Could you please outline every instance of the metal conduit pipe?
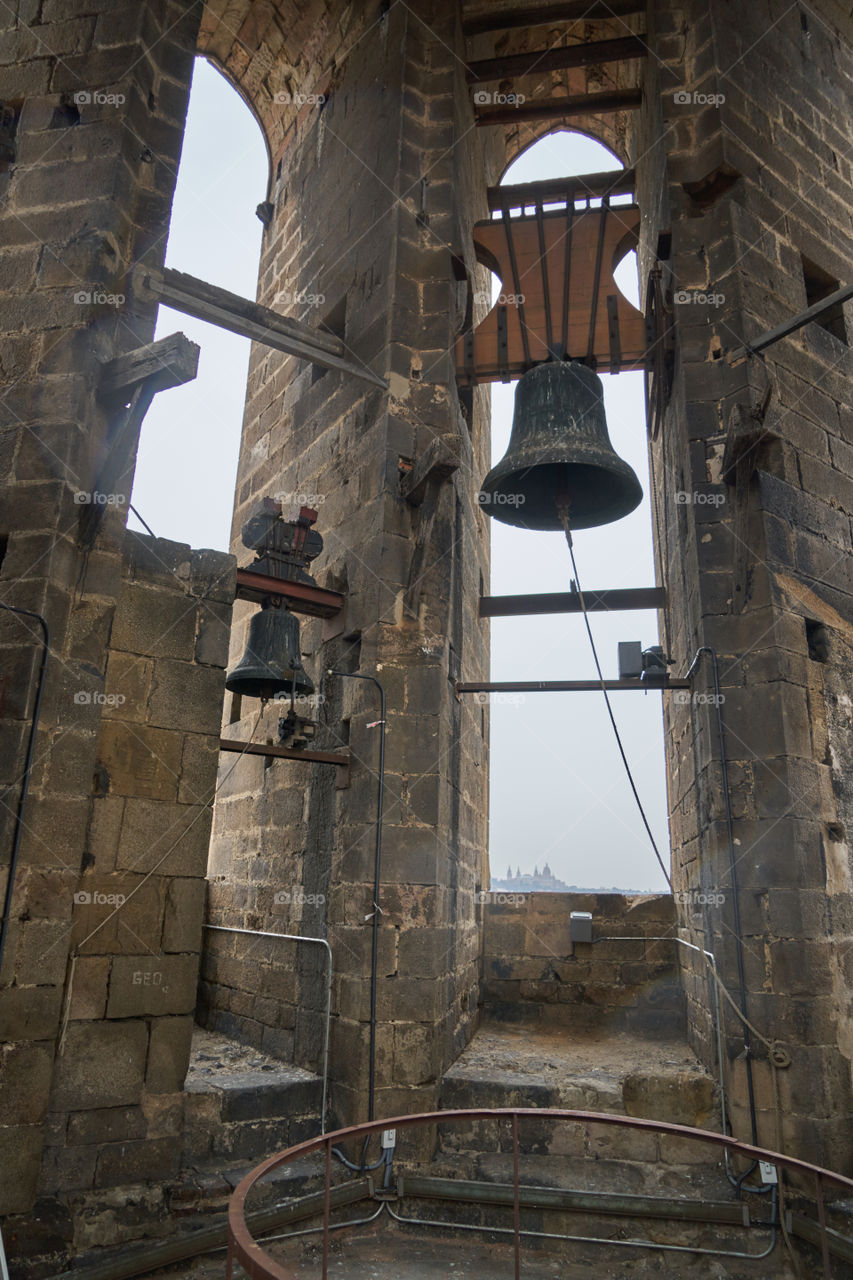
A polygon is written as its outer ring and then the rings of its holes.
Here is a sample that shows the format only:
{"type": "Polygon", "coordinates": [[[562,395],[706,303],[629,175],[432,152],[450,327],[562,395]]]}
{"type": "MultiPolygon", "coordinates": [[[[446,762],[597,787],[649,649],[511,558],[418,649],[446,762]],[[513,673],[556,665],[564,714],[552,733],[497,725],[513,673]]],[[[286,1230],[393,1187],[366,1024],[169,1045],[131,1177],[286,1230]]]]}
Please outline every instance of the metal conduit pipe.
{"type": "MultiPolygon", "coordinates": [[[[320,683],[320,692],[326,677],[332,676],[370,681],[380,692],[380,718],[379,723],[381,730],[378,775],[377,815],[375,831],[374,886],[373,892],[371,977],[370,982],[370,1031],[369,1064],[368,1121],[374,1120],[375,1096],[376,1014],[377,1004],[378,938],[380,909],[379,904],[381,872],[382,829],[386,717],[386,694],[383,686],[377,678],[368,674],[326,669],[320,683]]],[[[362,1155],[362,1168],[365,1161],[362,1155]]]]}
{"type": "MultiPolygon", "coordinates": [[[[730,791],[724,726],[722,716],[718,660],[716,651],[710,646],[705,645],[698,648],[686,675],[686,679],[691,679],[703,655],[711,657],[713,677],[721,770],[721,780],[725,807],[733,907],[733,918],[740,1004],[747,1082],[752,1145],[758,1146],[757,1120],[752,1061],[752,1053],[750,1029],[745,1020],[747,1016],[747,997],[739,899],[739,889],[734,839],[734,830],[730,791]]],[[[741,1180],[751,1173],[749,1168],[741,1180]]]]}
{"type": "Polygon", "coordinates": [[[35,619],[41,627],[43,635],[43,646],[24,765],[23,778],[16,811],[12,847],[2,915],[0,919],[0,970],[5,948],[16,874],[23,831],[23,813],[28,793],[30,774],[34,755],[37,730],[43,694],[46,665],[50,644],[50,635],[48,625],[44,617],[36,612],[0,602],[0,609],[35,619]]]}
{"type": "Polygon", "coordinates": [[[324,1032],[322,1083],[321,1133],[325,1135],[326,1129],[330,1031],[331,997],[333,962],[331,947],[326,939],[275,932],[209,924],[204,924],[205,929],[253,936],[279,939],[322,946],[326,953],[325,1023],[324,1032]]]}

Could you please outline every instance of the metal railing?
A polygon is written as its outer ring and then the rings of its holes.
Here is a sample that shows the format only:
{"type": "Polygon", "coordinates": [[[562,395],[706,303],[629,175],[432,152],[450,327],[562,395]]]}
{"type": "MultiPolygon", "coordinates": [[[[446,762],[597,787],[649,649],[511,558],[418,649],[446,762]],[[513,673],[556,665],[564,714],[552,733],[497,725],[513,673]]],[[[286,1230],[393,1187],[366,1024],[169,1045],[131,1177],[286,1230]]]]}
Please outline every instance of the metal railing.
{"type": "MultiPolygon", "coordinates": [[[[252,1280],[297,1280],[287,1264],[274,1260],[251,1235],[246,1220],[246,1201],[255,1186],[267,1176],[289,1162],[316,1152],[324,1152],[324,1190],[307,1197],[302,1218],[322,1216],[322,1226],[312,1230],[322,1233],[322,1280],[327,1280],[330,1230],[356,1223],[331,1223],[331,1210],[358,1199],[347,1185],[332,1188],[332,1147],[340,1143],[368,1138],[385,1130],[398,1130],[483,1120],[512,1123],[512,1188],[490,1185],[490,1195],[481,1199],[496,1204],[495,1191],[504,1192],[502,1203],[512,1208],[512,1229],[483,1225],[467,1228],[512,1235],[515,1280],[521,1277],[521,1237],[533,1234],[548,1238],[545,1233],[524,1231],[521,1227],[521,1209],[531,1204],[531,1190],[555,1196],[554,1190],[522,1187],[519,1180],[519,1120],[526,1120],[609,1126],[708,1144],[754,1161],[765,1161],[798,1176],[814,1188],[816,1220],[799,1213],[791,1215],[788,1232],[820,1248],[824,1280],[831,1280],[830,1253],[853,1259],[853,1243],[827,1226],[823,1184],[830,1183],[853,1197],[853,1179],[798,1159],[750,1145],[723,1134],[664,1122],[586,1111],[538,1108],[448,1110],[390,1118],[345,1128],[302,1143],[273,1156],[246,1175],[234,1191],[228,1209],[228,1249],[226,1278],[232,1280],[235,1261],[252,1280]]],[[[582,1208],[587,1212],[642,1216],[638,1202],[653,1198],[600,1195],[588,1193],[561,1193],[578,1198],[578,1203],[554,1203],[549,1207],[582,1208]]],[[[626,1244],[634,1247],[726,1256],[726,1251],[646,1241],[625,1241],[617,1238],[552,1236],[551,1239],[580,1240],[615,1246],[626,1244]]],[[[371,1182],[359,1195],[384,1202],[405,1196],[406,1174],[399,1190],[374,1190],[371,1182]]],[[[401,1220],[458,1230],[466,1224],[410,1219],[401,1220]]],[[[772,1251],[776,1235],[762,1255],[729,1251],[731,1257],[765,1257],[772,1251]]],[[[744,1210],[743,1225],[749,1224],[747,1207],[733,1201],[744,1210]]],[[[297,1220],[297,1206],[290,1206],[290,1220],[297,1220]]],[[[453,1179],[444,1198],[453,1199],[453,1179]]],[[[699,1212],[702,1204],[697,1202],[697,1220],[709,1220],[699,1212]]],[[[720,1222],[733,1220],[722,1215],[720,1222]]],[[[770,1221],[755,1225],[772,1226],[770,1221]]]]}

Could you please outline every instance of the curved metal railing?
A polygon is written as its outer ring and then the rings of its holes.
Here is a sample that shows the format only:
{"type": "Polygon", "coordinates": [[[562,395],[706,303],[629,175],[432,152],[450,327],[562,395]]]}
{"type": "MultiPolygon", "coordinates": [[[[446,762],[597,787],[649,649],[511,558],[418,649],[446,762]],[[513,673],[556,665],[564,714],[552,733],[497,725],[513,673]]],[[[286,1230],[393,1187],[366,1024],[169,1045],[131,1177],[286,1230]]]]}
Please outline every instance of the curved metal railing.
{"type": "MultiPolygon", "coordinates": [[[[743,1143],[730,1136],[671,1123],[596,1112],[540,1108],[478,1109],[442,1110],[390,1118],[341,1129],[304,1142],[270,1157],[244,1177],[233,1193],[228,1209],[228,1233],[227,1280],[231,1280],[235,1260],[252,1280],[297,1280],[289,1266],[272,1258],[251,1235],[246,1219],[246,1201],[255,1186],[271,1173],[294,1160],[322,1150],[325,1156],[324,1191],[312,1199],[313,1217],[322,1214],[322,1278],[327,1280],[332,1201],[332,1148],[349,1140],[364,1139],[388,1129],[400,1130],[432,1125],[447,1125],[455,1121],[510,1120],[512,1127],[513,1181],[512,1185],[513,1241],[516,1280],[521,1277],[521,1237],[520,1214],[523,1203],[519,1179],[519,1119],[546,1120],[620,1127],[714,1145],[724,1152],[736,1154],[754,1161],[764,1161],[795,1174],[813,1188],[817,1220],[801,1219],[798,1234],[820,1249],[823,1276],[831,1280],[830,1257],[841,1239],[846,1257],[853,1257],[853,1245],[827,1228],[824,1194],[825,1182],[842,1189],[853,1199],[853,1180],[805,1161],[743,1143]]],[[[648,1241],[642,1247],[667,1248],[648,1241]]],[[[618,1244],[618,1239],[600,1242],[618,1244]]],[[[437,1224],[453,1228],[456,1224],[437,1224]]],[[[482,1231],[495,1230],[484,1225],[482,1231]]],[[[378,1198],[388,1199],[388,1192],[378,1198]]]]}

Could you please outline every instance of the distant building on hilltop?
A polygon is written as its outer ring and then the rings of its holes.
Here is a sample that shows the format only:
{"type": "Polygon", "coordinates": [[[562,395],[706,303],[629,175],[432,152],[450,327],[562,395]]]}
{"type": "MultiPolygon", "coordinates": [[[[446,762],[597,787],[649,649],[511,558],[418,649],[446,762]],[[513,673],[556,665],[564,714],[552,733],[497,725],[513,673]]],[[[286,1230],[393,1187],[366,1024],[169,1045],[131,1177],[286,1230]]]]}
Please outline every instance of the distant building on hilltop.
{"type": "Polygon", "coordinates": [[[497,892],[507,891],[514,892],[566,892],[573,888],[554,876],[547,861],[541,870],[536,866],[532,875],[528,873],[523,874],[518,867],[514,876],[511,867],[507,867],[507,874],[505,879],[491,878],[491,892],[497,892]]]}

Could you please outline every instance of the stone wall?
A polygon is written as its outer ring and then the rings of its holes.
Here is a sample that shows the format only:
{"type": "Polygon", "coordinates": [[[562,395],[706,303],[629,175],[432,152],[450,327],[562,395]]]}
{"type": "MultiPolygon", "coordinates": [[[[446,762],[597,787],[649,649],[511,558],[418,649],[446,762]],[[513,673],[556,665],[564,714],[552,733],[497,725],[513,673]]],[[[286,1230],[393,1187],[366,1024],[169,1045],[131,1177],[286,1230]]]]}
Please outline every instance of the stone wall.
{"type": "Polygon", "coordinates": [[[491,894],[483,910],[482,1002],[489,1018],[533,1025],[559,1025],[571,1032],[619,1030],[640,1033],[683,1034],[683,994],[679,978],[679,949],[674,939],[676,912],[670,895],[640,895],[560,893],[491,894]],[[571,912],[592,913],[593,943],[572,943],[569,937],[571,912]]]}

